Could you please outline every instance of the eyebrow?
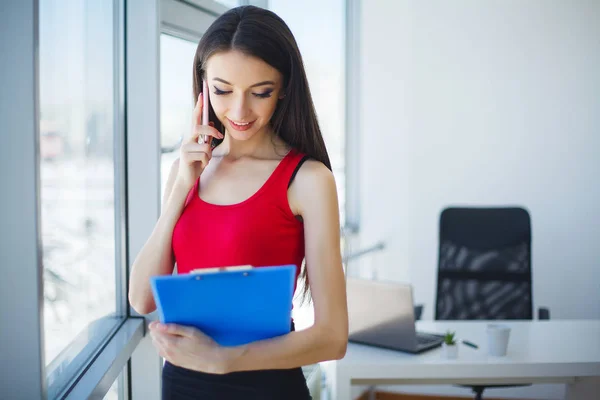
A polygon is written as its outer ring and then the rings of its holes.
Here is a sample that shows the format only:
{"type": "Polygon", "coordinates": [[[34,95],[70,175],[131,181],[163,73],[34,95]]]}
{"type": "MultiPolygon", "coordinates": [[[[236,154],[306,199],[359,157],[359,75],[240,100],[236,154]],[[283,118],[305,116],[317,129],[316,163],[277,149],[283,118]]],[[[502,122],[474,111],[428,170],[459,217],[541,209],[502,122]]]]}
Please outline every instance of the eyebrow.
{"type": "MultiPolygon", "coordinates": [[[[264,81],[257,83],[250,86],[252,88],[267,85],[275,85],[275,82],[271,81],[264,81]]],[[[232,85],[232,84],[225,80],[217,77],[212,80],[217,81],[218,81],[228,85],[232,85]]]]}

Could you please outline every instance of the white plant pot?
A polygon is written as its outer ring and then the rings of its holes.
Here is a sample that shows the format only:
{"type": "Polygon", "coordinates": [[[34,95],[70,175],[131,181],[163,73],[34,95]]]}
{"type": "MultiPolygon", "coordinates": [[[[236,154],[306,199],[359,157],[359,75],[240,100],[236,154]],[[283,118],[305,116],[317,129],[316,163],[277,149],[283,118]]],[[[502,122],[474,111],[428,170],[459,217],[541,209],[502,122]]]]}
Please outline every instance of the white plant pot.
{"type": "Polygon", "coordinates": [[[452,345],[449,345],[445,343],[442,343],[443,352],[446,359],[457,359],[458,357],[458,347],[456,344],[452,345]]]}

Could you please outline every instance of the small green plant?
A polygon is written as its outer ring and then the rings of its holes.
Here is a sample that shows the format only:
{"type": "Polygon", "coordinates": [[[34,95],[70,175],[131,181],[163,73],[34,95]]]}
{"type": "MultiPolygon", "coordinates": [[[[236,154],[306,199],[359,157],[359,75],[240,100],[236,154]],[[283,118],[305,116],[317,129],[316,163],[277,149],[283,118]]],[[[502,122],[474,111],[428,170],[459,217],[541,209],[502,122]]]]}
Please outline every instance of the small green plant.
{"type": "Polygon", "coordinates": [[[444,336],[444,343],[446,343],[448,345],[454,345],[456,344],[455,337],[455,332],[447,331],[445,335],[444,336]]]}

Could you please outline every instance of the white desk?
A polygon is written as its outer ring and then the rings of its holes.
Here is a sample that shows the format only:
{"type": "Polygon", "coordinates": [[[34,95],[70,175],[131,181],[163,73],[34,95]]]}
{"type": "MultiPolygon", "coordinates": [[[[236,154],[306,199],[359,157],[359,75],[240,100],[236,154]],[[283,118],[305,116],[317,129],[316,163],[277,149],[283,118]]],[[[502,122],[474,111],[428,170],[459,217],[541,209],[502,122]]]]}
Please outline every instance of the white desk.
{"type": "Polygon", "coordinates": [[[341,360],[322,363],[331,392],[331,400],[347,400],[351,398],[351,384],[490,384],[523,383],[568,383],[567,399],[600,399],[600,320],[552,320],[548,321],[502,321],[511,328],[507,357],[492,357],[487,355],[487,340],[485,329],[488,321],[418,321],[417,330],[442,334],[448,329],[455,330],[458,338],[471,341],[479,345],[479,350],[460,344],[458,359],[449,361],[443,358],[441,348],[415,355],[358,344],[350,343],[345,357],[341,360]]]}

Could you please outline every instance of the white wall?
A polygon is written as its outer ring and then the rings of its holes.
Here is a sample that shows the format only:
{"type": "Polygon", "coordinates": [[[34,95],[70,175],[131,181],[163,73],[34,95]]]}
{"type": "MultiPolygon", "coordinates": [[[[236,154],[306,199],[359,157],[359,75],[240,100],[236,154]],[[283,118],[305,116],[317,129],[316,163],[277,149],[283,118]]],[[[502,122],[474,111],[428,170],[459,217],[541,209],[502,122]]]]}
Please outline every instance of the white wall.
{"type": "MultiPolygon", "coordinates": [[[[406,1],[364,0],[361,4],[361,119],[362,144],[361,207],[361,245],[367,246],[381,239],[387,241],[387,249],[365,261],[361,267],[376,268],[378,279],[413,282],[416,301],[425,304],[424,319],[432,319],[436,277],[438,220],[441,209],[448,205],[523,205],[530,210],[533,227],[533,254],[534,306],[549,306],[553,318],[600,318],[600,1],[556,1],[406,1]]],[[[544,398],[557,391],[556,386],[532,392],[544,398]]]]}

